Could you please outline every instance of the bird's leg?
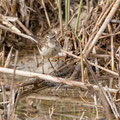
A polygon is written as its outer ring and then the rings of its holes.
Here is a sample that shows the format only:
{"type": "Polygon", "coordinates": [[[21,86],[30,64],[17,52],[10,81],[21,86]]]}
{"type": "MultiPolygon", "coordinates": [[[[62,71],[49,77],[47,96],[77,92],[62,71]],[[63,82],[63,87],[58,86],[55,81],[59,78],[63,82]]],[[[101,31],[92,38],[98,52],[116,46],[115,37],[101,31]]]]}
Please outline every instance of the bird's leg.
{"type": "MultiPolygon", "coordinates": [[[[59,75],[53,66],[49,58],[48,57],[48,62],[49,60],[50,64],[54,71],[55,75],[55,76],[59,76],[59,75]]],[[[55,90],[58,90],[61,86],[61,84],[56,85],[57,89],[55,90]]]]}
{"type": "Polygon", "coordinates": [[[57,64],[59,64],[59,55],[57,58],[57,64]]]}
{"type": "Polygon", "coordinates": [[[44,57],[42,55],[42,72],[44,75],[44,57]]]}
{"type": "Polygon", "coordinates": [[[42,61],[38,64],[42,63],[42,72],[44,75],[44,57],[40,54],[40,50],[41,51],[39,46],[37,45],[38,50],[40,55],[42,59],[42,61]]]}
{"type": "Polygon", "coordinates": [[[57,72],[51,62],[49,58],[48,59],[48,60],[55,73],[56,75],[57,72]]]}

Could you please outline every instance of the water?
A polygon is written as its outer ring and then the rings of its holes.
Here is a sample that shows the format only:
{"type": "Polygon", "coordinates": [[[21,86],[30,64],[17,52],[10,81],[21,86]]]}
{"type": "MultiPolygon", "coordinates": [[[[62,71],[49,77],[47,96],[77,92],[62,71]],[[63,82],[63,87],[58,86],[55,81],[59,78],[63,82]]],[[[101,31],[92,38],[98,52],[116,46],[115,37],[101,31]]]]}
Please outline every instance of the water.
{"type": "MultiPolygon", "coordinates": [[[[80,119],[83,113],[83,118],[86,120],[92,120],[96,118],[96,111],[94,103],[92,98],[85,92],[81,92],[81,90],[79,89],[72,89],[74,88],[69,89],[61,88],[57,90],[55,89],[57,88],[49,88],[44,90],[37,92],[39,93],[34,93],[25,97],[20,100],[17,108],[16,112],[19,118],[26,120],[48,120],[80,120],[80,119]]],[[[98,105],[99,117],[103,117],[104,116],[104,112],[102,107],[100,104],[98,105]]]]}

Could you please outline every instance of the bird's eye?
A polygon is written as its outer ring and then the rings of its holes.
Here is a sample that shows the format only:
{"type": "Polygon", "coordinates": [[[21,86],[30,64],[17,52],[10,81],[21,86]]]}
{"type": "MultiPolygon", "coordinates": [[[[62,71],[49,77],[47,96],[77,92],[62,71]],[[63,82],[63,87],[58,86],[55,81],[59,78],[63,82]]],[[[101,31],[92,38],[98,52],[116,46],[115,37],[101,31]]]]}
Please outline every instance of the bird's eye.
{"type": "Polygon", "coordinates": [[[46,36],[46,39],[49,39],[49,36],[46,36]]]}

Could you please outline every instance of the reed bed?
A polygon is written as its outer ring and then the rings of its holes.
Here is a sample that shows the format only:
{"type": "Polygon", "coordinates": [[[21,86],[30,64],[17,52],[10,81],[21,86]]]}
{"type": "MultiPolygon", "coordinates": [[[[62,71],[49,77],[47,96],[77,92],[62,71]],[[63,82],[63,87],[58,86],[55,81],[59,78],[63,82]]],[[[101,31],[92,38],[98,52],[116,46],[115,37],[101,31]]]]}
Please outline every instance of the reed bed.
{"type": "MultiPolygon", "coordinates": [[[[67,0],[63,1],[59,0],[26,0],[28,1],[18,0],[10,1],[2,0],[0,3],[0,65],[0,73],[6,74],[11,74],[13,78],[9,78],[11,82],[9,84],[2,81],[0,86],[2,99],[1,104],[0,111],[0,120],[17,120],[15,112],[20,99],[24,96],[29,96],[30,93],[39,90],[43,91],[48,88],[59,86],[57,89],[67,88],[71,88],[75,89],[78,88],[89,93],[94,96],[95,105],[97,106],[96,99],[101,99],[103,109],[105,110],[105,117],[110,120],[116,119],[116,120],[120,119],[120,89],[119,91],[120,85],[120,41],[119,43],[120,35],[120,17],[119,13],[120,9],[120,0],[109,0],[105,1],[99,0],[98,2],[85,0],[77,0],[73,1],[67,0]],[[45,37],[50,31],[54,31],[57,35],[57,38],[60,43],[62,47],[60,54],[59,61],[64,61],[64,64],[57,68],[57,75],[53,72],[46,74],[39,73],[22,70],[17,70],[17,61],[19,61],[19,55],[23,50],[26,51],[31,50],[34,54],[37,68],[40,65],[37,61],[37,56],[40,56],[39,52],[38,47],[44,45],[45,41],[45,37]],[[21,82],[16,80],[16,76],[23,76],[27,78],[21,82]],[[12,67],[12,62],[14,64],[12,67]],[[95,97],[99,94],[97,98],[95,97]]],[[[84,117],[85,112],[83,112],[79,120],[82,120],[84,117]]],[[[96,115],[98,115],[98,107],[94,107],[96,108],[96,115]]],[[[45,98],[41,97],[38,99],[48,99],[45,95],[45,98]]],[[[54,101],[59,97],[53,97],[54,101]]],[[[71,100],[68,96],[67,100],[71,100]]],[[[54,57],[53,60],[57,61],[54,57]]],[[[72,116],[73,119],[76,116],[72,116]]]]}

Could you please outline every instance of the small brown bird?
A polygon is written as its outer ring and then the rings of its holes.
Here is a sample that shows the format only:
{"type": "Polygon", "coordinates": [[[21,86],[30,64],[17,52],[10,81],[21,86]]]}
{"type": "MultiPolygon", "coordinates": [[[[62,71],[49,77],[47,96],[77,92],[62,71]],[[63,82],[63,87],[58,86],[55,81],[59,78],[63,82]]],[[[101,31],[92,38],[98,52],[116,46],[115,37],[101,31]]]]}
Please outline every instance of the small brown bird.
{"type": "Polygon", "coordinates": [[[57,40],[56,35],[53,31],[52,33],[50,33],[47,37],[46,35],[46,40],[47,40],[44,46],[41,48],[40,53],[43,57],[49,58],[53,57],[59,53],[61,49],[61,45],[60,44],[57,40]]]}
{"type": "MultiPolygon", "coordinates": [[[[60,44],[57,40],[55,32],[50,33],[47,37],[46,35],[46,40],[47,40],[45,44],[41,49],[42,50],[39,50],[41,55],[42,55],[43,58],[42,58],[44,61],[44,58],[48,58],[48,60],[50,63],[52,67],[53,68],[55,73],[56,73],[56,71],[53,66],[51,62],[50,62],[50,58],[53,57],[59,53],[61,49],[61,45],[60,44]]],[[[43,72],[44,74],[44,70],[43,68],[43,72]]],[[[43,63],[44,65],[44,62],[43,63]]]]}

